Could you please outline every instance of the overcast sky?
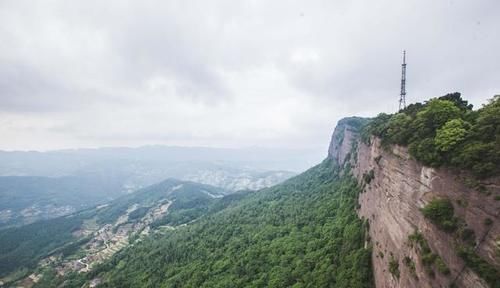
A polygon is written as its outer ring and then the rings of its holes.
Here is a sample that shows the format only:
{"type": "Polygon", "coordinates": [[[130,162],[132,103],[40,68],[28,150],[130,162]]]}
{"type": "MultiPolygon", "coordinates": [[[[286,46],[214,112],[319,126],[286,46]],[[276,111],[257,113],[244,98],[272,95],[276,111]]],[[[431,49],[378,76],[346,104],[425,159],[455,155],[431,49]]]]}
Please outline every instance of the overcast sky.
{"type": "Polygon", "coordinates": [[[373,116],[380,112],[394,112],[398,105],[402,49],[408,50],[407,102],[420,101],[449,92],[459,91],[477,107],[500,92],[500,1],[442,1],[438,0],[388,1],[234,1],[101,1],[40,1],[0,0],[0,150],[41,150],[65,148],[159,144],[190,146],[233,147],[274,147],[320,149],[324,152],[337,119],[350,115],[373,116]]]}

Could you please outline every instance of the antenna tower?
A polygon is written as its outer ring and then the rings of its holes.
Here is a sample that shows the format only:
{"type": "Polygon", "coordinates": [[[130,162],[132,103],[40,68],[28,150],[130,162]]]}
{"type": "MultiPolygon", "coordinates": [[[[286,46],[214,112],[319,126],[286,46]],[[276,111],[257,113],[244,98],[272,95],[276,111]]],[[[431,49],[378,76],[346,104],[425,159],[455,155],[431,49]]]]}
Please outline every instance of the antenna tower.
{"type": "Polygon", "coordinates": [[[406,108],[406,63],[406,52],[404,49],[403,54],[402,70],[401,85],[401,89],[399,103],[399,109],[400,111],[406,108]]]}

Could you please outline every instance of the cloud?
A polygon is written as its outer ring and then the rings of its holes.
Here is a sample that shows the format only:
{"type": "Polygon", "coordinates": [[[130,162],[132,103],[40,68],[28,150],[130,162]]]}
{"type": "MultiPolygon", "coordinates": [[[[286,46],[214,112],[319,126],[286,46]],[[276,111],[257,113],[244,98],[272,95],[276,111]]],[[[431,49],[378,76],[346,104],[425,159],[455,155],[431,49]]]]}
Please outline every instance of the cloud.
{"type": "Polygon", "coordinates": [[[71,2],[54,0],[42,2],[1,1],[0,8],[0,132],[3,136],[0,149],[43,149],[121,145],[159,144],[238,147],[245,146],[314,147],[324,149],[333,125],[341,117],[352,115],[370,116],[382,111],[389,112],[396,110],[399,87],[401,49],[408,49],[408,100],[412,102],[454,91],[460,91],[477,106],[498,92],[500,40],[496,33],[500,21],[495,13],[500,7],[498,1],[316,1],[215,1],[87,1],[71,2]]]}

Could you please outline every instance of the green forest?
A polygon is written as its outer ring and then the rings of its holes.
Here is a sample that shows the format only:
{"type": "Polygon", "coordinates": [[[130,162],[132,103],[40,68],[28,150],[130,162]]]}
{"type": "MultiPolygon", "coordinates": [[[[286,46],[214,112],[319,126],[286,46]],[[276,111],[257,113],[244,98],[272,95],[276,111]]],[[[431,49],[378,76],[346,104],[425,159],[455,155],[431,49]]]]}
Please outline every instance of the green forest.
{"type": "MultiPolygon", "coordinates": [[[[232,202],[220,211],[210,214],[187,226],[142,240],[115,255],[111,260],[99,266],[86,276],[89,280],[98,275],[105,280],[103,287],[373,287],[370,256],[372,251],[364,248],[366,225],[356,215],[355,209],[360,189],[355,179],[349,175],[341,175],[329,159],[322,163],[280,185],[253,193],[243,194],[241,200],[232,202]]],[[[74,277],[65,283],[80,287],[84,277],[74,277]]]]}
{"type": "Polygon", "coordinates": [[[380,137],[383,145],[395,144],[407,146],[411,155],[424,164],[434,167],[447,166],[469,171],[479,178],[491,177],[500,173],[500,124],[500,95],[496,96],[480,109],[474,111],[471,104],[464,100],[459,93],[452,93],[441,97],[432,99],[424,103],[418,103],[412,104],[395,114],[380,114],[363,129],[363,141],[369,141],[369,135],[374,135],[380,137]]]}
{"type": "MultiPolygon", "coordinates": [[[[130,213],[128,222],[132,222],[142,217],[152,206],[168,199],[175,200],[175,205],[172,205],[168,218],[162,219],[163,223],[154,223],[155,225],[170,224],[182,224],[200,216],[203,212],[208,211],[208,206],[212,209],[222,209],[223,203],[214,204],[217,200],[206,194],[207,192],[216,195],[222,195],[226,192],[222,189],[206,185],[172,179],[168,179],[159,183],[126,195],[112,201],[105,207],[100,209],[90,208],[62,217],[36,222],[28,225],[0,230],[0,276],[4,276],[17,270],[23,271],[35,268],[38,262],[45,257],[62,252],[78,245],[82,239],[77,237],[72,233],[82,228],[84,222],[94,218],[98,224],[114,223],[133,204],[140,204],[139,208],[130,213]],[[173,189],[178,186],[177,190],[173,189]]],[[[227,202],[234,197],[224,200],[227,202]]]]}
{"type": "Polygon", "coordinates": [[[71,232],[79,228],[83,222],[82,217],[62,217],[38,222],[20,227],[6,229],[0,231],[0,275],[4,275],[17,269],[22,268],[33,268],[42,257],[50,254],[58,248],[74,239],[71,232]]]}

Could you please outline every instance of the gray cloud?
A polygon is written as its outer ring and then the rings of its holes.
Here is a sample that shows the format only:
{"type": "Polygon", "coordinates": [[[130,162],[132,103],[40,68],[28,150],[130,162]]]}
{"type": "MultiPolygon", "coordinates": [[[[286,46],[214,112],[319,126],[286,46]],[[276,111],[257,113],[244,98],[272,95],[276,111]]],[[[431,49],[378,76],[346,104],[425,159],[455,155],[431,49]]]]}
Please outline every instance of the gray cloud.
{"type": "Polygon", "coordinates": [[[473,1],[307,1],[99,1],[62,1],[38,2],[0,1],[0,133],[4,135],[0,149],[48,149],[81,146],[163,144],[221,146],[231,147],[252,146],[325,147],[333,124],[341,117],[355,114],[367,116],[396,110],[399,87],[401,49],[408,49],[408,101],[420,101],[452,91],[460,91],[477,106],[499,92],[500,41],[497,31],[500,21],[495,13],[500,7],[498,0],[473,1]]]}

